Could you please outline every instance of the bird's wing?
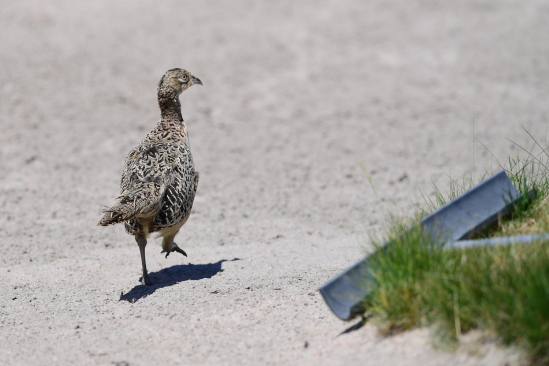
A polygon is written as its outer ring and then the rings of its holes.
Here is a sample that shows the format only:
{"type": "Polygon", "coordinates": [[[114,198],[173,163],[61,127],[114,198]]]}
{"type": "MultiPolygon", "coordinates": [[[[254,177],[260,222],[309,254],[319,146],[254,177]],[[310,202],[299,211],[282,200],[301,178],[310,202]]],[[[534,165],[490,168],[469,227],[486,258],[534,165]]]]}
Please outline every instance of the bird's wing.
{"type": "Polygon", "coordinates": [[[152,143],[139,145],[128,154],[120,183],[121,193],[116,204],[105,212],[99,224],[104,226],[119,223],[137,217],[150,217],[158,213],[162,205],[162,200],[167,188],[172,182],[174,178],[173,168],[174,158],[173,150],[176,148],[167,143],[152,143]]]}

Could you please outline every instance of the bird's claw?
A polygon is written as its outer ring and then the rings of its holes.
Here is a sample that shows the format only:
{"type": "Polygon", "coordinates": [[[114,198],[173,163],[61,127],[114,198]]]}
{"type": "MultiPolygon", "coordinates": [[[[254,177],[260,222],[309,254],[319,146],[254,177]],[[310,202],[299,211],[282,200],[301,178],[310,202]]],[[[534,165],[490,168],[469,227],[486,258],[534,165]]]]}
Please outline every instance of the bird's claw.
{"type": "Polygon", "coordinates": [[[172,248],[170,251],[162,250],[161,253],[166,253],[165,259],[166,258],[167,258],[171,252],[175,252],[173,251],[180,253],[186,257],[187,257],[187,255],[185,251],[178,247],[179,246],[175,243],[172,244],[172,248]]]}

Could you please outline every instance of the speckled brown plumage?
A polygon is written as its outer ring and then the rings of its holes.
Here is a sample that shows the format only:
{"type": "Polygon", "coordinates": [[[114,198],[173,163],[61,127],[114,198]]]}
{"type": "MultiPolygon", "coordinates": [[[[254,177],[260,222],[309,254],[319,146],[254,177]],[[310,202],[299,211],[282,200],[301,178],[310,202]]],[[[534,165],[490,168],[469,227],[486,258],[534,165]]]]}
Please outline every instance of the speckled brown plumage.
{"type": "Polygon", "coordinates": [[[190,147],[187,130],[181,114],[180,93],[194,84],[202,84],[200,80],[183,69],[171,69],[161,79],[158,86],[158,100],[161,113],[161,120],[153,130],[127,155],[120,185],[120,194],[115,205],[106,211],[98,225],[105,226],[124,222],[127,233],[134,235],[141,251],[143,270],[143,280],[146,285],[152,285],[146,269],[145,254],[146,239],[150,233],[157,232],[163,237],[162,247],[167,256],[174,251],[187,255],[173,241],[176,234],[189,217],[198,185],[199,176],[195,169],[190,147]]]}

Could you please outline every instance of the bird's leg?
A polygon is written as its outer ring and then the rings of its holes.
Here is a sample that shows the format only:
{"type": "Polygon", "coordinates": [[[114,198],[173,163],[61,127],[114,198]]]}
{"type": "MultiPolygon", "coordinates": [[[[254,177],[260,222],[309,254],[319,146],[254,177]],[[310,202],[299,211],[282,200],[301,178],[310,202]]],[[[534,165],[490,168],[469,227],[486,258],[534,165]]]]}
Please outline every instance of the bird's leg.
{"type": "Polygon", "coordinates": [[[145,253],[145,248],[147,244],[147,240],[145,236],[140,235],[136,235],[136,240],[140,250],[142,264],[143,274],[143,283],[148,286],[149,286],[153,285],[149,277],[146,266],[145,253]]]}
{"type": "Polygon", "coordinates": [[[174,242],[173,242],[175,235],[174,233],[173,235],[167,236],[163,238],[163,242],[162,245],[163,249],[161,253],[166,253],[166,258],[168,257],[170,253],[175,251],[176,252],[180,253],[185,256],[187,256],[187,255],[184,250],[183,250],[174,242]]]}

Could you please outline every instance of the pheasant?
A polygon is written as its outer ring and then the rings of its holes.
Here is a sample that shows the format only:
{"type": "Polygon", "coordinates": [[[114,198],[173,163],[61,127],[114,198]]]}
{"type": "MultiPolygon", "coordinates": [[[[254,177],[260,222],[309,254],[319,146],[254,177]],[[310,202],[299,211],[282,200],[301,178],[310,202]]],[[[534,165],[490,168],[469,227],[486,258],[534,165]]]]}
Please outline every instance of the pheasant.
{"type": "Polygon", "coordinates": [[[98,225],[105,226],[124,222],[127,233],[134,236],[140,250],[144,284],[148,286],[152,285],[146,268],[145,250],[148,235],[157,231],[162,239],[162,253],[166,253],[166,259],[172,251],[188,256],[174,241],[175,236],[188,219],[190,214],[198,185],[199,175],[195,170],[186,126],[182,117],[179,96],[183,91],[196,84],[202,85],[201,81],[186,70],[176,68],[167,71],[158,84],[158,102],[161,113],[161,118],[157,125],[127,156],[120,183],[120,194],[115,205],[105,211],[98,225]]]}

